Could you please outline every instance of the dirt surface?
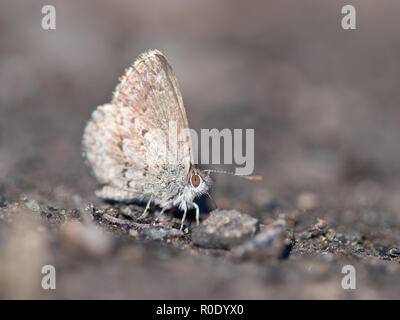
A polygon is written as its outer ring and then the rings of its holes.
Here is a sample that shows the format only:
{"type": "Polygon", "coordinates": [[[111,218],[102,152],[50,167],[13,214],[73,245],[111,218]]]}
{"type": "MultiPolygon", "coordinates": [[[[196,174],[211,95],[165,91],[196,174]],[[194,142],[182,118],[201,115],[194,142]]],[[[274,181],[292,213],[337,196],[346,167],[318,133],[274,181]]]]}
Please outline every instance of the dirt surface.
{"type": "MultiPolygon", "coordinates": [[[[183,1],[117,1],[52,2],[57,10],[57,30],[42,30],[41,1],[3,1],[0,19],[0,298],[262,299],[266,298],[363,299],[400,299],[400,143],[400,96],[398,88],[400,70],[399,5],[397,1],[352,0],[357,12],[357,29],[345,31],[340,26],[342,1],[332,1],[322,6],[319,0],[306,1],[240,2],[207,0],[190,4],[183,1]],[[264,181],[248,181],[230,176],[216,175],[211,194],[218,208],[237,211],[257,219],[257,232],[245,246],[228,249],[204,248],[194,244],[192,240],[196,227],[193,211],[183,235],[179,234],[180,213],[170,211],[155,226],[152,220],[160,209],[152,208],[149,220],[136,225],[142,207],[132,204],[104,203],[93,194],[99,186],[81,157],[81,139],[84,126],[94,108],[109,101],[118,78],[140,53],[148,49],[159,49],[167,55],[179,80],[191,128],[255,128],[255,173],[264,177],[264,181]],[[42,290],[43,265],[54,265],[56,272],[56,290],[42,290]],[[343,290],[342,267],[353,265],[356,272],[356,290],[343,290]],[[283,231],[271,233],[278,225],[283,231]]],[[[201,218],[203,222],[215,205],[210,201],[203,200],[201,218]]],[[[234,232],[241,233],[240,226],[233,223],[234,232]]],[[[233,166],[212,166],[230,171],[233,166]]]]}

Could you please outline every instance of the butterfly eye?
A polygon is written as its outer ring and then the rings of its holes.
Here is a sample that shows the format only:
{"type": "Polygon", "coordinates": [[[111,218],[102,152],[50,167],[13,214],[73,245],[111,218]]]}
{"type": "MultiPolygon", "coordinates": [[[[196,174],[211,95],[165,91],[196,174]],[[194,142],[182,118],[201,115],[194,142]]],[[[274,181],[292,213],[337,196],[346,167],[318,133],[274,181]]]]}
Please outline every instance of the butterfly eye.
{"type": "Polygon", "coordinates": [[[191,183],[193,187],[197,188],[200,184],[201,180],[200,176],[196,174],[192,175],[191,179],[191,183]]]}

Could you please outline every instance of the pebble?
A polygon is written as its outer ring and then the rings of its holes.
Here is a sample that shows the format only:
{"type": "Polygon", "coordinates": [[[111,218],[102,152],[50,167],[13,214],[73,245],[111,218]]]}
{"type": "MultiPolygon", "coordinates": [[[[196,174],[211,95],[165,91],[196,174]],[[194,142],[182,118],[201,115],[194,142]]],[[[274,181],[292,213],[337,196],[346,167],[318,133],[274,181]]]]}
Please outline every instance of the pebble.
{"type": "Polygon", "coordinates": [[[333,241],[336,235],[335,231],[333,229],[329,229],[326,234],[327,235],[325,235],[328,241],[333,241]]]}
{"type": "Polygon", "coordinates": [[[318,218],[317,217],[317,222],[313,227],[313,229],[319,229],[321,230],[326,228],[327,226],[327,222],[325,220],[318,218]]]}
{"type": "MultiPolygon", "coordinates": [[[[317,222],[313,225],[307,230],[299,234],[300,239],[309,239],[318,237],[322,235],[324,235],[330,231],[327,232],[326,229],[328,225],[326,221],[322,219],[318,218],[317,217],[317,222]]],[[[334,236],[334,231],[333,234],[329,234],[329,236],[333,239],[335,235],[334,236]]]]}
{"type": "Polygon", "coordinates": [[[246,214],[241,213],[235,210],[226,210],[218,209],[211,212],[208,218],[202,222],[200,226],[192,232],[192,240],[195,245],[206,248],[223,249],[228,249],[241,244],[253,237],[257,230],[258,220],[246,214]]]}
{"type": "Polygon", "coordinates": [[[27,200],[28,199],[24,200],[24,203],[26,207],[32,211],[36,212],[40,212],[41,209],[39,203],[35,200],[33,199],[27,200]]]}
{"type": "Polygon", "coordinates": [[[390,249],[387,252],[388,255],[394,257],[399,257],[400,255],[400,249],[395,247],[390,249]]]}
{"type": "Polygon", "coordinates": [[[178,229],[173,228],[159,227],[151,227],[147,228],[141,229],[139,233],[141,237],[143,237],[148,240],[158,240],[168,238],[176,237],[180,237],[184,236],[184,233],[178,229]]]}
{"type": "Polygon", "coordinates": [[[233,258],[246,259],[251,257],[256,258],[277,257],[281,257],[287,244],[284,238],[284,232],[286,228],[286,224],[285,220],[279,219],[273,223],[264,227],[255,237],[249,240],[243,244],[233,249],[232,254],[233,258]]]}

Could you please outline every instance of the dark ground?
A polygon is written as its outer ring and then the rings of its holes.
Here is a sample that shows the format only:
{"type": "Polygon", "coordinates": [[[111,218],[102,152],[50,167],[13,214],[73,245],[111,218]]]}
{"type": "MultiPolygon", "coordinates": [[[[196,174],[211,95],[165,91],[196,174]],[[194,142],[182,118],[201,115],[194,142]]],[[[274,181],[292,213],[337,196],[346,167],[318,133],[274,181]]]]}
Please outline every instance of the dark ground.
{"type": "Polygon", "coordinates": [[[343,31],[340,26],[342,1],[282,1],[266,2],[201,1],[190,5],[183,1],[140,1],[117,1],[54,2],[57,12],[57,30],[44,32],[40,25],[42,1],[2,1],[0,20],[0,298],[110,298],[203,299],[326,298],[363,299],[400,298],[400,131],[399,86],[400,63],[400,4],[395,0],[377,2],[372,0],[351,1],[357,10],[357,30],[343,31]],[[118,78],[126,67],[143,51],[155,48],[164,51],[175,69],[182,91],[190,126],[194,128],[255,128],[255,173],[264,176],[263,182],[252,182],[229,176],[217,176],[212,194],[219,208],[234,209],[257,218],[263,226],[280,219],[286,220],[286,230],[281,241],[287,245],[284,257],[267,251],[243,260],[232,258],[232,250],[199,248],[190,240],[195,224],[183,238],[152,240],[128,227],[118,227],[104,221],[103,212],[115,214],[128,208],[114,204],[104,204],[94,196],[97,183],[81,158],[80,141],[85,123],[96,106],[109,101],[118,78]],[[57,290],[44,292],[40,287],[42,265],[53,264],[57,272],[57,290]],[[342,290],[342,266],[352,264],[357,272],[357,290],[342,290]]]}

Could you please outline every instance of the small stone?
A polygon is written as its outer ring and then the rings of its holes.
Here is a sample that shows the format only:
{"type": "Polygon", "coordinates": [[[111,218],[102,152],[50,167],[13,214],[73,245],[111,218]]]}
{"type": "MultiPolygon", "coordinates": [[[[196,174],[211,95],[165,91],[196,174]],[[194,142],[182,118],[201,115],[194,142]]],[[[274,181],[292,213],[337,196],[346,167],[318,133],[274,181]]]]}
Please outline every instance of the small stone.
{"type": "Polygon", "coordinates": [[[337,238],[339,242],[344,243],[346,243],[347,239],[346,238],[343,234],[339,233],[336,235],[336,239],[337,238]]]}
{"type": "Polygon", "coordinates": [[[136,206],[132,205],[128,205],[130,206],[124,206],[120,207],[120,211],[123,215],[134,219],[138,219],[143,213],[143,211],[141,210],[139,211],[136,206]]]}
{"type": "Polygon", "coordinates": [[[318,218],[317,217],[317,221],[315,224],[308,228],[308,230],[303,232],[299,235],[301,239],[309,239],[318,237],[326,234],[327,223],[325,220],[318,218]]]}
{"type": "Polygon", "coordinates": [[[318,218],[317,219],[317,223],[312,227],[315,229],[321,229],[319,230],[326,228],[327,226],[327,222],[325,220],[318,218]]]}
{"type": "Polygon", "coordinates": [[[25,206],[29,209],[34,212],[39,212],[41,210],[40,206],[37,201],[32,199],[31,200],[27,200],[25,197],[24,202],[25,206]]]}
{"type": "Polygon", "coordinates": [[[304,231],[299,234],[299,239],[303,240],[310,239],[314,236],[313,235],[311,232],[307,231],[304,231]]]}
{"type": "Polygon", "coordinates": [[[333,241],[335,237],[335,235],[336,235],[334,230],[333,229],[329,229],[326,234],[327,235],[325,235],[328,241],[333,241]]]}
{"type": "Polygon", "coordinates": [[[140,231],[140,235],[146,239],[149,240],[158,240],[168,238],[181,237],[185,234],[183,232],[179,230],[174,228],[158,227],[150,227],[144,229],[140,231]]]}
{"type": "Polygon", "coordinates": [[[89,204],[88,202],[84,210],[88,213],[91,214],[95,213],[95,209],[94,204],[89,202],[89,204]]]}
{"type": "Polygon", "coordinates": [[[249,240],[243,244],[233,249],[232,256],[237,259],[237,258],[242,259],[254,258],[258,260],[268,258],[278,258],[282,257],[287,245],[285,241],[284,232],[286,228],[286,223],[283,219],[279,219],[273,223],[264,227],[255,237],[249,240]]]}
{"type": "Polygon", "coordinates": [[[392,248],[387,251],[387,255],[391,256],[392,257],[399,257],[400,255],[400,249],[395,247],[393,248],[392,248]]]}
{"type": "Polygon", "coordinates": [[[202,222],[200,226],[192,233],[192,240],[195,245],[206,248],[218,248],[227,249],[241,244],[250,239],[255,233],[257,229],[258,220],[246,214],[243,214],[235,210],[222,210],[218,209],[211,212],[208,218],[202,222]]]}

